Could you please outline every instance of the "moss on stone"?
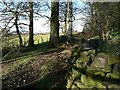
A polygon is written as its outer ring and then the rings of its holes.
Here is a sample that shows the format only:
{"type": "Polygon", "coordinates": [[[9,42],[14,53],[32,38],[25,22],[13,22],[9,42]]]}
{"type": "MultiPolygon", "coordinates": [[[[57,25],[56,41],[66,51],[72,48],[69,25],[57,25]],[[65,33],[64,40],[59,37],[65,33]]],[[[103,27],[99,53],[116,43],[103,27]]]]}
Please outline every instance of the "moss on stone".
{"type": "MultiPolygon", "coordinates": [[[[108,55],[104,53],[99,53],[95,58],[95,50],[91,49],[91,50],[84,51],[80,53],[79,53],[77,53],[77,50],[74,54],[74,56],[78,56],[79,56],[79,54],[81,55],[80,56],[78,59],[75,57],[76,61],[74,64],[75,67],[76,65],[76,68],[80,69],[80,71],[76,71],[76,69],[72,69],[70,79],[69,79],[66,87],[69,88],[73,89],[75,88],[77,90],[79,86],[80,89],[92,88],[93,90],[97,88],[99,90],[104,90],[102,89],[107,87],[101,83],[103,82],[100,82],[106,78],[111,79],[120,79],[120,75],[119,71],[118,73],[111,73],[111,71],[113,71],[111,67],[111,65],[116,63],[119,61],[115,59],[118,57],[113,58],[115,57],[108,57],[108,55]],[[98,76],[98,79],[93,77],[98,76]],[[86,73],[82,73],[83,70],[86,73]],[[84,69],[84,65],[86,66],[84,69]],[[106,75],[105,77],[105,73],[107,73],[106,75]],[[71,82],[75,81],[74,82],[74,83],[71,82]],[[90,62],[91,59],[91,64],[90,62]],[[87,64],[90,63],[89,65],[87,64]]],[[[115,88],[117,87],[118,89],[118,85],[109,85],[109,88],[115,88]]]]}
{"type": "Polygon", "coordinates": [[[73,80],[69,79],[68,79],[67,83],[66,88],[71,88],[73,80]]]}
{"type": "Polygon", "coordinates": [[[76,63],[75,66],[79,68],[82,68],[82,64],[80,63],[76,63]]]}
{"type": "Polygon", "coordinates": [[[106,88],[103,84],[102,86],[102,82],[96,82],[96,85],[98,89],[100,88],[104,89],[102,88],[106,88]]]}
{"type": "Polygon", "coordinates": [[[71,89],[79,90],[77,86],[73,85],[72,85],[71,89]]]}
{"type": "Polygon", "coordinates": [[[116,79],[120,79],[120,74],[118,73],[111,73],[111,78],[116,79]]]}
{"type": "Polygon", "coordinates": [[[73,80],[74,80],[78,78],[80,78],[81,75],[80,72],[76,71],[77,70],[72,69],[72,76],[73,80]]]}
{"type": "Polygon", "coordinates": [[[111,76],[111,73],[107,73],[105,77],[108,78],[112,77],[111,76]]]}
{"type": "Polygon", "coordinates": [[[109,89],[120,90],[120,85],[110,84],[112,85],[109,85],[108,89],[109,87],[109,89]]]}
{"type": "Polygon", "coordinates": [[[109,65],[116,64],[114,63],[120,62],[120,57],[112,55],[108,55],[108,63],[109,65]]]}
{"type": "Polygon", "coordinates": [[[91,50],[89,50],[88,53],[93,55],[93,53],[94,55],[96,51],[93,49],[91,50]]]}
{"type": "Polygon", "coordinates": [[[84,51],[80,53],[80,56],[84,57],[88,56],[89,52],[85,51],[84,51]]]}
{"type": "Polygon", "coordinates": [[[95,55],[91,54],[90,56],[92,63],[95,59],[95,55]]]}
{"type": "Polygon", "coordinates": [[[77,84],[78,87],[82,89],[83,88],[87,88],[87,86],[81,84],[77,84]]]}
{"type": "Polygon", "coordinates": [[[95,79],[94,81],[91,77],[88,78],[89,84],[89,86],[93,88],[95,87],[96,83],[95,79]]]}
{"type": "Polygon", "coordinates": [[[86,75],[83,75],[82,73],[81,78],[81,82],[85,85],[87,86],[87,79],[86,75]]]}
{"type": "Polygon", "coordinates": [[[120,79],[120,73],[108,73],[106,76],[106,78],[116,79],[120,79]]]}
{"type": "Polygon", "coordinates": [[[75,62],[77,63],[81,63],[88,62],[90,58],[90,56],[85,56],[87,57],[83,57],[77,58],[79,59],[75,62]]]}
{"type": "Polygon", "coordinates": [[[91,69],[99,71],[107,72],[111,72],[111,67],[108,63],[108,59],[106,54],[103,53],[99,53],[95,58],[95,59],[91,65],[91,69]]]}
{"type": "Polygon", "coordinates": [[[80,83],[82,84],[82,83],[80,79],[76,79],[78,80],[74,81],[74,84],[78,85],[76,84],[80,83]]]}
{"type": "Polygon", "coordinates": [[[95,72],[95,75],[99,75],[103,77],[106,75],[102,72],[95,72]]]}

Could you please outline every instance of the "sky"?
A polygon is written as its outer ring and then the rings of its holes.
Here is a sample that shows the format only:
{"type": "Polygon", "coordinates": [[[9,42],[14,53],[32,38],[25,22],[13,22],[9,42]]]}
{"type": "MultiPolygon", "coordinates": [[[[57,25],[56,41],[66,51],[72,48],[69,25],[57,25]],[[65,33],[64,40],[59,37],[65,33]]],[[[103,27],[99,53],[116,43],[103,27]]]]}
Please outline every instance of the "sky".
{"type": "MultiPolygon", "coordinates": [[[[34,27],[34,33],[46,33],[46,32],[50,32],[50,22],[48,22],[48,19],[45,18],[40,18],[36,20],[34,19],[33,23],[34,23],[34,26],[33,26],[34,27]],[[47,23],[47,24],[46,23],[47,23]]],[[[81,20],[76,20],[74,21],[74,25],[73,26],[74,26],[74,30],[76,31],[77,30],[78,32],[81,32],[83,28],[83,24],[85,23],[82,21],[81,20]]],[[[76,2],[79,7],[82,7],[83,5],[83,3],[80,0],[73,0],[74,2],[76,2]]],[[[44,13],[45,14],[47,15],[50,16],[51,13],[50,10],[44,13]]],[[[81,15],[77,15],[75,16],[76,18],[81,18],[82,17],[81,15]]],[[[28,23],[28,21],[25,20],[22,20],[22,22],[28,23]]],[[[19,1],[19,0],[6,0],[6,1],[19,1]]],[[[13,28],[11,30],[15,31],[17,29],[13,28]]],[[[28,28],[24,30],[28,31],[28,28]]],[[[47,0],[45,0],[46,2],[47,0]]],[[[36,0],[39,1],[39,0],[36,0]]],[[[1,0],[0,0],[1,1],[1,0]]],[[[23,1],[23,0],[22,0],[23,1]]],[[[25,1],[25,0],[24,1],[25,1]]],[[[50,1],[50,0],[49,0],[50,1]]],[[[61,30],[60,31],[61,31],[61,30]]]]}

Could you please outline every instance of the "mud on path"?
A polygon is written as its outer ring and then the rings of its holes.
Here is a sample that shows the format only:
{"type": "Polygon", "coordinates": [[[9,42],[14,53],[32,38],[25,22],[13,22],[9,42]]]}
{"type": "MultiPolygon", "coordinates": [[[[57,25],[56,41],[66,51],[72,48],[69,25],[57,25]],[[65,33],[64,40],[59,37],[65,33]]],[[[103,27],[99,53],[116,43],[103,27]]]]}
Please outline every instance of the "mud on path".
{"type": "MultiPolygon", "coordinates": [[[[60,70],[64,70],[67,65],[67,61],[70,57],[72,53],[71,50],[62,50],[64,51],[54,52],[53,52],[41,55],[38,56],[31,61],[24,65],[22,65],[18,68],[8,74],[3,76],[4,77],[2,81],[2,88],[5,89],[10,89],[8,90],[15,88],[24,87],[29,86],[39,81],[47,75],[49,75],[51,73],[53,78],[57,76],[59,77],[59,73],[57,73],[62,71],[60,70]]],[[[9,62],[11,63],[2,64],[3,71],[6,66],[11,64],[11,65],[15,62],[9,62]]],[[[65,74],[64,72],[61,74],[65,74]]]]}

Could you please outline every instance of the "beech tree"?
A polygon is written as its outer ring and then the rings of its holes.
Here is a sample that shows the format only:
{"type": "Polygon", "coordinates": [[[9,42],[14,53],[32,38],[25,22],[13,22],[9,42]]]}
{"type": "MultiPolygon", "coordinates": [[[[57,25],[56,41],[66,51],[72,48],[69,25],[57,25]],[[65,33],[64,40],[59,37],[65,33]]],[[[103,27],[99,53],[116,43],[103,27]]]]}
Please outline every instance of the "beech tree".
{"type": "Polygon", "coordinates": [[[56,47],[59,39],[59,0],[51,0],[51,14],[50,27],[51,31],[50,32],[50,46],[52,47],[56,47]]]}
{"type": "Polygon", "coordinates": [[[29,17],[29,23],[30,21],[29,28],[29,41],[28,45],[31,47],[35,46],[34,45],[34,41],[33,36],[34,38],[33,29],[33,1],[31,0],[29,0],[29,14],[30,12],[29,17]]]}
{"type": "Polygon", "coordinates": [[[63,28],[63,32],[65,36],[67,33],[67,16],[68,12],[67,11],[68,7],[68,3],[66,2],[60,2],[59,11],[59,21],[64,24],[62,26],[63,28]]]}
{"type": "Polygon", "coordinates": [[[72,10],[72,0],[69,0],[68,3],[68,29],[67,34],[68,40],[71,40],[72,36],[72,32],[73,26],[72,28],[73,23],[72,18],[73,17],[72,13],[73,15],[72,10]]]}
{"type": "Polygon", "coordinates": [[[16,28],[16,32],[19,38],[19,41],[21,47],[22,45],[22,38],[19,30],[18,23],[18,15],[19,17],[18,13],[19,14],[16,10],[15,15],[15,23],[14,23],[16,28]]]}
{"type": "Polygon", "coordinates": [[[4,30],[9,30],[7,32],[14,26],[15,26],[17,35],[18,35],[19,41],[19,45],[22,46],[22,39],[18,24],[20,14],[22,13],[22,8],[20,7],[22,4],[22,2],[14,3],[10,2],[10,3],[3,1],[3,3],[5,7],[5,8],[1,10],[5,13],[3,13],[2,12],[1,17],[4,17],[4,19],[2,18],[0,21],[4,22],[4,26],[6,26],[1,28],[4,30]],[[12,24],[10,27],[9,24],[12,24]],[[8,15],[5,17],[3,16],[8,15]]]}

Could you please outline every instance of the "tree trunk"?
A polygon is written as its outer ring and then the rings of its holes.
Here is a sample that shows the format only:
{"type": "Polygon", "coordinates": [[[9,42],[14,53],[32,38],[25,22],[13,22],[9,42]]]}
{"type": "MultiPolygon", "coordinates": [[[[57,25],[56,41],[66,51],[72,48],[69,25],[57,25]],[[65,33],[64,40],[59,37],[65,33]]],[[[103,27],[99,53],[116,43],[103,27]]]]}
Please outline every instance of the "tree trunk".
{"type": "Polygon", "coordinates": [[[66,35],[67,29],[67,17],[65,15],[64,26],[64,35],[66,35]]]}
{"type": "Polygon", "coordinates": [[[72,0],[69,0],[68,3],[68,28],[67,35],[69,42],[72,38],[72,0]]]}
{"type": "Polygon", "coordinates": [[[34,38],[33,34],[34,36],[33,31],[33,1],[31,0],[29,0],[29,13],[30,11],[29,19],[30,23],[29,28],[29,41],[28,46],[33,47],[34,45],[34,43],[33,36],[34,38]]]}
{"type": "Polygon", "coordinates": [[[66,35],[67,29],[67,4],[64,5],[66,5],[64,17],[65,17],[64,22],[64,35],[66,35]]]}
{"type": "Polygon", "coordinates": [[[59,0],[52,0],[51,5],[51,21],[50,30],[51,28],[50,35],[50,46],[52,47],[56,47],[59,39],[59,0]]]}
{"type": "Polygon", "coordinates": [[[22,39],[19,29],[17,21],[18,21],[18,16],[16,12],[16,16],[15,19],[16,17],[15,22],[16,32],[18,36],[19,40],[19,43],[21,47],[22,45],[22,39]]]}
{"type": "Polygon", "coordinates": [[[96,25],[96,20],[97,16],[98,15],[94,14],[93,10],[94,12],[93,8],[94,10],[93,6],[95,5],[92,3],[90,3],[91,12],[92,22],[92,26],[91,26],[93,31],[92,34],[94,36],[98,35],[97,34],[96,25]]]}

